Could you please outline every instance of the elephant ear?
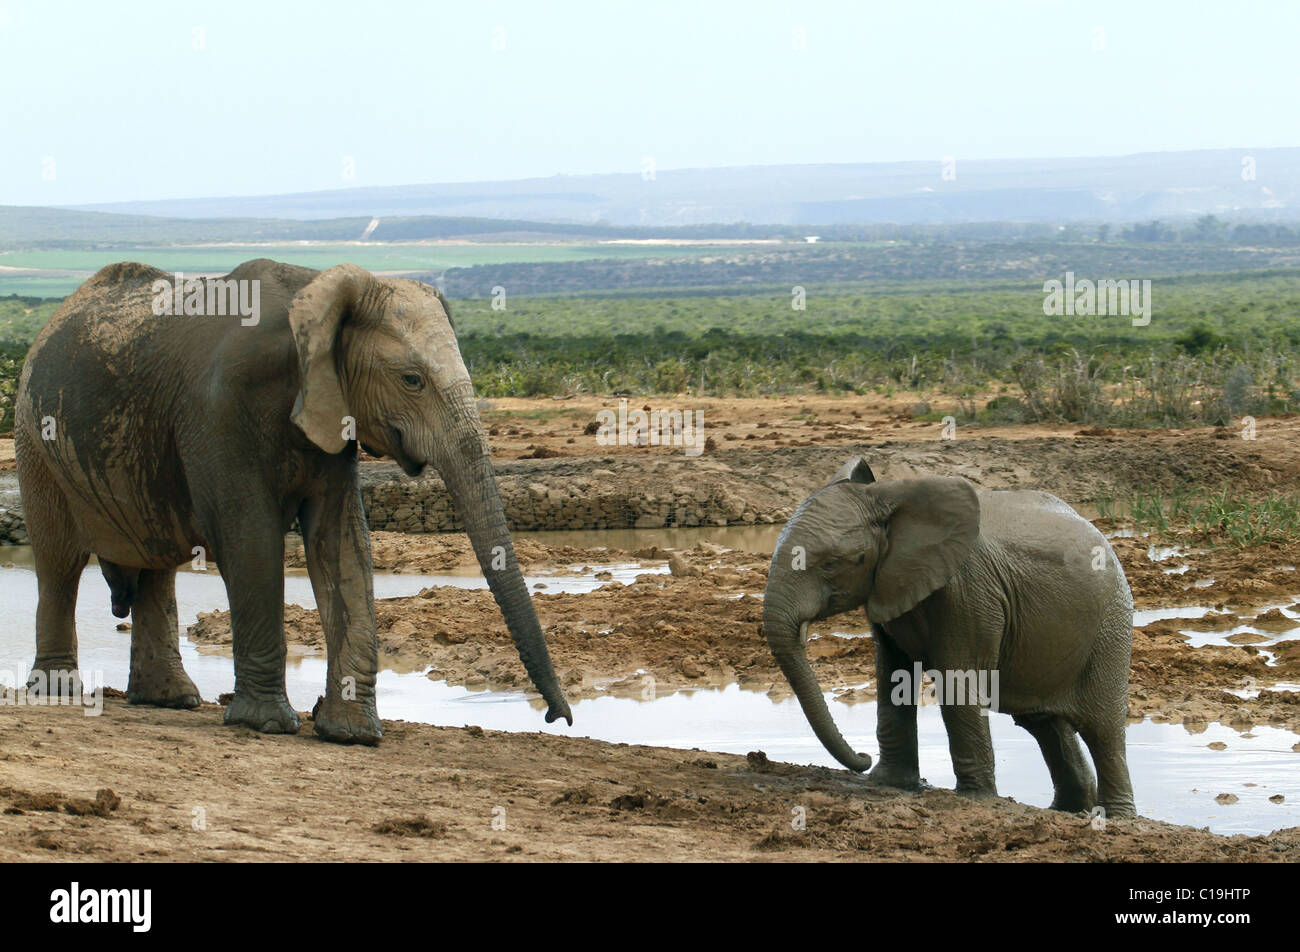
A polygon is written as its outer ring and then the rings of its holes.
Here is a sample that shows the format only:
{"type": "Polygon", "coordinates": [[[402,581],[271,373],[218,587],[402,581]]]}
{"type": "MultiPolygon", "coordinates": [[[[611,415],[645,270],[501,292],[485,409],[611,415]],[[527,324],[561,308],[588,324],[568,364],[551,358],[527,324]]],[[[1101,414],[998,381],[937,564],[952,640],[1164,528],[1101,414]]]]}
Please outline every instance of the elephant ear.
{"type": "Polygon", "coordinates": [[[870,484],[876,482],[875,477],[864,457],[859,456],[849,459],[838,471],[827,485],[833,485],[837,483],[846,481],[863,484],[870,484]]]}
{"type": "Polygon", "coordinates": [[[345,319],[374,280],[369,273],[354,265],[342,264],[322,272],[300,291],[291,301],[288,317],[297,350],[300,373],[300,391],[290,418],[316,446],[328,453],[339,453],[348,445],[343,436],[343,418],[349,415],[345,389],[337,368],[337,343],[345,319]]]}
{"type": "Polygon", "coordinates": [[[969,482],[960,478],[924,478],[876,485],[871,491],[884,507],[886,515],[883,520],[887,541],[876,570],[873,588],[867,602],[867,613],[873,623],[884,624],[909,611],[932,593],[947,584],[970,556],[978,539],[980,527],[980,507],[977,494],[969,482]]]}
{"type": "Polygon", "coordinates": [[[430,287],[440,304],[449,324],[454,332],[455,328],[449,303],[442,291],[437,288],[430,285],[430,287]]]}

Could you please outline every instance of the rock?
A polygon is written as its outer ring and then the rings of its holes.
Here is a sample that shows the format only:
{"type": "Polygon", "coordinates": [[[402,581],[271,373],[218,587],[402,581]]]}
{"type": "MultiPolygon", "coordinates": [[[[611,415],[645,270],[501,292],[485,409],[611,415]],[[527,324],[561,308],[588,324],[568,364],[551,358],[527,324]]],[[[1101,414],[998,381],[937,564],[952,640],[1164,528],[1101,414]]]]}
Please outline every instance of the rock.
{"type": "Polygon", "coordinates": [[[1258,615],[1250,624],[1254,627],[1267,631],[1275,632],[1288,631],[1300,627],[1300,622],[1282,613],[1280,609],[1274,608],[1258,615]]]}
{"type": "Polygon", "coordinates": [[[705,672],[692,658],[681,658],[677,665],[678,671],[685,677],[691,679],[697,679],[703,676],[705,672]]]}
{"type": "Polygon", "coordinates": [[[689,565],[678,553],[672,553],[669,557],[669,569],[671,574],[676,577],[689,577],[698,576],[702,574],[700,567],[689,565]]]}

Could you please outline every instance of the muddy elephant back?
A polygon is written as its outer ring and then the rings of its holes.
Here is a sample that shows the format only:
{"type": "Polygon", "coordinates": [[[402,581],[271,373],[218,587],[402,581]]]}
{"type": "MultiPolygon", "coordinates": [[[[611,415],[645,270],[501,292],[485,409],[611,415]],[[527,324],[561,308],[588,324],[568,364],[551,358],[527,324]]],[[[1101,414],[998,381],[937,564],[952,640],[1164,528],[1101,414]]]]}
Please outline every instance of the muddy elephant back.
{"type": "Polygon", "coordinates": [[[106,358],[122,351],[128,342],[138,334],[142,324],[153,317],[154,283],[160,280],[171,282],[172,276],[154,267],[136,262],[120,262],[105,267],[80,286],[74,294],[65,300],[34,340],[26,358],[22,384],[26,386],[33,366],[48,359],[62,359],[61,351],[70,346],[89,346],[102,352],[106,358]]]}

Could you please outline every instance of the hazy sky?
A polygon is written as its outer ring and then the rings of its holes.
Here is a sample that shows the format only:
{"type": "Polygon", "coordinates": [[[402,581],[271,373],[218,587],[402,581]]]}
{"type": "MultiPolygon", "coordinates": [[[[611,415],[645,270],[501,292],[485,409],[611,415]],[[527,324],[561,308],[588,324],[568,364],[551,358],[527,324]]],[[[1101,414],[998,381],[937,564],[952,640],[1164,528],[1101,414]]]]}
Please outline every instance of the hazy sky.
{"type": "Polygon", "coordinates": [[[670,2],[335,2],[123,0],[78,3],[0,0],[0,204],[54,204],[276,192],[639,170],[648,155],[660,170],[703,166],[1122,154],[1143,151],[1300,145],[1300,2],[970,0],[966,2],[670,2]]]}

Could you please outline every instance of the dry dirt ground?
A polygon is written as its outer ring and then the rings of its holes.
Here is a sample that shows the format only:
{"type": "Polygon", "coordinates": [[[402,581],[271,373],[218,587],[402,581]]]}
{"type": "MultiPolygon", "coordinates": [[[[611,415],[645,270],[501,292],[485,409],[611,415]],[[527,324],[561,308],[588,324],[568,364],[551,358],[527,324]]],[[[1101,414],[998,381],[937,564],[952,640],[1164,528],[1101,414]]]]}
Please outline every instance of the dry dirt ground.
{"type": "Polygon", "coordinates": [[[190,713],[133,707],[114,699],[100,718],[87,718],[73,708],[6,708],[0,718],[4,784],[0,788],[0,860],[357,860],[633,860],[1300,861],[1300,828],[1261,837],[1226,837],[1149,820],[1113,820],[1097,831],[1081,816],[1054,813],[1004,800],[973,802],[941,789],[915,794],[877,793],[846,772],[769,763],[765,758],[621,745],[551,736],[388,722],[379,748],[344,748],[317,741],[306,728],[300,736],[267,736],[223,727],[215,704],[190,713]],[[806,829],[792,828],[801,807],[806,829]]]}
{"type": "MultiPolygon", "coordinates": [[[[187,713],[135,708],[113,699],[100,719],[67,709],[0,707],[0,859],[595,859],[1300,860],[1300,828],[1261,837],[1224,837],[1147,820],[1113,821],[1101,832],[1084,820],[1001,800],[974,803],[938,789],[915,795],[871,791],[847,772],[767,763],[766,758],[615,745],[590,740],[389,722],[379,749],[341,748],[315,740],[308,721],[298,737],[266,737],[221,726],[218,705],[187,713]],[[805,831],[790,827],[797,806],[807,814],[805,831]]],[[[694,468],[678,447],[592,447],[584,429],[605,401],[499,401],[485,410],[495,456],[547,483],[590,468],[590,453],[621,480],[661,486],[665,471],[698,481],[723,472],[775,502],[802,498],[851,453],[864,452],[885,479],[923,472],[963,474],[985,488],[1043,487],[1078,505],[1100,491],[1167,486],[1192,479],[1260,496],[1300,485],[1300,419],[1260,420],[1255,442],[1232,431],[1081,432],[1079,428],[1012,427],[959,430],[957,440],[939,440],[939,424],[914,419],[906,400],[793,399],[704,401],[716,469],[694,468]]],[[[516,545],[527,571],[599,574],[613,563],[638,562],[661,570],[580,595],[535,593],[555,662],[571,697],[643,693],[648,671],[659,694],[736,682],[781,696],[788,691],[758,632],[768,553],[732,551],[707,541],[677,551],[553,546],[522,538],[516,545]]],[[[1223,630],[1249,622],[1269,632],[1296,626],[1270,608],[1300,599],[1300,541],[1249,550],[1209,548],[1187,538],[1187,554],[1161,563],[1148,558],[1148,540],[1115,539],[1139,609],[1201,605],[1213,610],[1205,619],[1155,621],[1135,631],[1129,713],[1179,723],[1268,724],[1300,732],[1300,693],[1268,690],[1275,681],[1300,681],[1300,642],[1243,637],[1230,646],[1191,648],[1179,629],[1223,630]],[[1252,684],[1264,690],[1247,700],[1228,692],[1252,684]],[[1257,643],[1277,655],[1268,667],[1257,643]]],[[[378,603],[381,651],[453,684],[518,690],[528,683],[490,594],[434,586],[413,597],[378,603]]],[[[814,626],[810,650],[823,685],[846,703],[874,699],[874,687],[845,690],[872,677],[872,640],[837,636],[865,632],[866,619],[851,614],[814,626]]],[[[374,533],[376,568],[433,574],[473,565],[465,538],[374,533]]],[[[290,642],[323,648],[316,613],[289,606],[285,623],[290,642]]],[[[229,645],[228,618],[218,613],[202,617],[188,635],[202,644],[229,645]]],[[[301,565],[301,552],[289,544],[286,564],[301,565]]]]}

